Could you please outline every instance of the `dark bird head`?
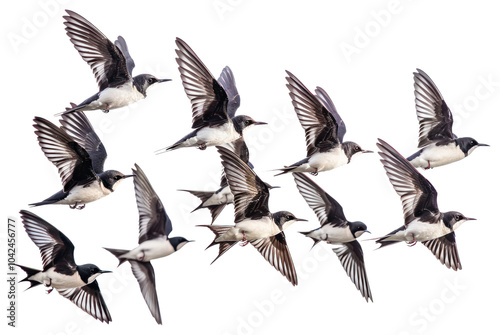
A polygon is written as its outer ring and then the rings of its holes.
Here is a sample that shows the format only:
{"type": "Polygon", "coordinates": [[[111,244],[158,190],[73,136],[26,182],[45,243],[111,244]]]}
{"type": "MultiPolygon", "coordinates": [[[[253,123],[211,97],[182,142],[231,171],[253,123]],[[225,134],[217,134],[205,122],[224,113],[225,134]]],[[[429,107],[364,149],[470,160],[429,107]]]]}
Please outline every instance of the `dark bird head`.
{"type": "Polygon", "coordinates": [[[175,251],[176,251],[180,250],[183,246],[190,242],[195,242],[192,240],[187,240],[186,238],[182,237],[171,237],[173,238],[169,238],[169,240],[173,247],[175,251]]]}
{"type": "Polygon", "coordinates": [[[463,215],[462,213],[454,211],[450,211],[450,212],[443,213],[443,219],[444,225],[453,231],[457,230],[461,224],[467,221],[473,220],[477,220],[473,218],[469,218],[463,215]]]}
{"type": "Polygon", "coordinates": [[[104,273],[109,273],[112,271],[107,271],[99,269],[100,268],[93,264],[83,264],[85,265],[81,265],[77,266],[77,269],[78,273],[83,281],[87,284],[89,284],[93,282],[98,276],[104,273]]]}
{"type": "Polygon", "coordinates": [[[264,122],[259,122],[248,116],[244,115],[239,115],[232,118],[232,119],[234,127],[239,134],[243,136],[243,130],[244,130],[249,127],[255,125],[264,125],[268,123],[264,122]]]}
{"type": "Polygon", "coordinates": [[[133,77],[134,85],[140,93],[141,93],[146,97],[148,89],[155,84],[164,82],[169,81],[171,81],[171,79],[159,79],[152,75],[148,74],[141,74],[137,76],[133,77]]]}
{"type": "Polygon", "coordinates": [[[470,137],[462,137],[464,138],[459,138],[455,140],[457,144],[465,155],[466,156],[470,155],[477,147],[482,146],[488,146],[490,145],[478,143],[476,140],[470,137]]]}
{"type": "Polygon", "coordinates": [[[365,153],[373,153],[373,151],[367,150],[363,150],[357,143],[349,141],[345,141],[347,142],[342,143],[342,147],[344,151],[344,152],[348,159],[348,163],[350,163],[352,159],[360,154],[365,153]]]}
{"type": "Polygon", "coordinates": [[[296,218],[293,214],[287,211],[278,211],[280,212],[273,213],[273,219],[275,223],[280,229],[282,231],[284,230],[293,223],[299,221],[306,221],[308,220],[296,218]]]}
{"type": "Polygon", "coordinates": [[[122,173],[118,171],[114,170],[109,170],[99,174],[100,179],[101,179],[103,184],[106,188],[112,192],[113,192],[121,181],[127,178],[135,176],[133,175],[125,175],[122,173]]]}
{"type": "Polygon", "coordinates": [[[350,230],[353,236],[356,238],[360,237],[364,232],[371,233],[367,230],[367,226],[364,223],[359,221],[354,221],[356,222],[350,222],[349,225],[350,230]]]}

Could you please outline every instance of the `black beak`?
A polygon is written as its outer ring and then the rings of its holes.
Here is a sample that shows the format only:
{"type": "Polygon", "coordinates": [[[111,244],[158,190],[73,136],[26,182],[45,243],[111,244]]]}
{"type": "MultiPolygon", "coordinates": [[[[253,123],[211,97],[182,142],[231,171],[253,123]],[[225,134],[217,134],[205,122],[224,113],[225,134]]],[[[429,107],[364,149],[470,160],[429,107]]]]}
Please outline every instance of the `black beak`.
{"type": "Polygon", "coordinates": [[[362,153],[373,153],[373,151],[369,150],[362,150],[362,153]]]}
{"type": "Polygon", "coordinates": [[[295,218],[295,221],[302,221],[306,222],[309,221],[305,219],[295,218]]]}
{"type": "Polygon", "coordinates": [[[468,221],[474,221],[478,219],[472,218],[464,218],[468,221]]]}
{"type": "Polygon", "coordinates": [[[478,143],[477,147],[478,146],[488,146],[488,147],[491,145],[478,143]]]}
{"type": "Polygon", "coordinates": [[[158,83],[167,82],[173,80],[171,79],[158,79],[158,83]]]}
{"type": "Polygon", "coordinates": [[[367,230],[364,230],[365,233],[370,233],[371,235],[371,232],[367,230]]]}
{"type": "Polygon", "coordinates": [[[280,186],[271,186],[271,184],[268,188],[270,189],[281,188],[280,186]]]}
{"type": "Polygon", "coordinates": [[[252,124],[257,125],[267,125],[267,123],[265,122],[259,122],[257,121],[252,124]]]}
{"type": "Polygon", "coordinates": [[[122,179],[131,178],[129,177],[133,177],[137,176],[133,174],[131,175],[124,175],[122,178],[122,179]]]}
{"type": "Polygon", "coordinates": [[[112,271],[102,270],[101,269],[99,273],[103,274],[104,273],[112,273],[112,271]]]}

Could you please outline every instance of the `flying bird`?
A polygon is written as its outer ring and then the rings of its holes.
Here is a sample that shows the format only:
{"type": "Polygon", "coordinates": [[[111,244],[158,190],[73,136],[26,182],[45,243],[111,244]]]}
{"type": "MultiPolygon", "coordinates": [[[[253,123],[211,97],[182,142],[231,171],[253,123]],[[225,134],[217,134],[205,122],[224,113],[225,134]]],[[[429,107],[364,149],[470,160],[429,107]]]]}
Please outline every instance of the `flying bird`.
{"type": "Polygon", "coordinates": [[[338,257],[344,269],[362,295],[367,300],[373,300],[365,268],[363,252],[360,244],[357,240],[363,233],[368,232],[367,227],[363,222],[356,221],[352,222],[347,220],[345,216],[341,205],[320,187],[309,178],[301,173],[293,173],[294,180],[300,193],[309,206],[315,213],[322,226],[310,231],[301,233],[310,238],[314,241],[313,247],[321,241],[326,241],[326,243],[338,246],[332,249],[338,257]]]}
{"type": "Polygon", "coordinates": [[[410,247],[419,242],[423,244],[447,267],[456,270],[462,268],[458,253],[455,237],[455,232],[464,222],[476,219],[466,217],[461,213],[456,211],[440,212],[437,202],[437,192],[431,183],[417,171],[415,167],[411,164],[386,142],[380,139],[377,145],[380,150],[381,161],[392,185],[401,198],[405,221],[403,226],[376,240],[381,248],[404,240],[410,247]]]}
{"type": "Polygon", "coordinates": [[[257,176],[255,172],[234,153],[228,148],[217,146],[229,187],[234,197],[235,213],[235,225],[204,225],[200,227],[208,227],[215,235],[214,241],[206,248],[219,244],[219,254],[214,260],[216,260],[240,240],[243,246],[249,243],[253,245],[269,263],[294,285],[298,283],[294,266],[283,231],[293,223],[299,221],[307,221],[295,217],[292,213],[285,211],[271,213],[268,206],[269,194],[269,187],[257,176]]]}
{"type": "Polygon", "coordinates": [[[289,166],[285,166],[278,175],[285,174],[291,172],[309,172],[315,176],[320,172],[334,169],[347,164],[351,162],[353,158],[362,153],[371,153],[372,151],[362,149],[358,144],[349,141],[343,142],[343,138],[346,132],[346,127],[328,94],[320,86],[315,89],[316,95],[311,92],[290,72],[286,70],[289,93],[299,121],[305,132],[307,148],[307,157],[289,166]]]}
{"type": "Polygon", "coordinates": [[[47,293],[51,293],[54,288],[64,297],[68,299],[84,311],[99,321],[108,323],[112,320],[96,280],[100,274],[112,272],[102,270],[93,264],[76,265],[74,258],[74,245],[63,233],[46,221],[29,211],[20,210],[21,217],[25,230],[30,238],[40,250],[43,264],[43,271],[18,265],[28,275],[20,282],[27,281],[31,284],[29,289],[42,284],[49,289],[47,293]]]}
{"type": "Polygon", "coordinates": [[[418,69],[414,74],[414,90],[417,116],[419,123],[419,139],[418,148],[422,148],[407,159],[413,166],[428,169],[452,163],[460,160],[470,155],[477,147],[490,145],[478,143],[474,138],[466,137],[459,138],[452,132],[453,120],[452,113],[434,82],[431,79],[424,71],[418,69]]]}
{"type": "Polygon", "coordinates": [[[228,66],[224,69],[219,80],[216,80],[201,60],[187,44],[178,37],[175,42],[178,48],[176,52],[178,57],[176,59],[185,91],[192,104],[192,125],[193,131],[172,145],[156,151],[160,153],[184,147],[197,147],[202,150],[209,146],[216,146],[231,142],[241,137],[246,129],[251,126],[267,124],[263,122],[258,122],[246,115],[234,115],[240,103],[240,97],[236,89],[233,74],[228,66]]]}
{"type": "Polygon", "coordinates": [[[57,167],[63,184],[63,189],[50,197],[40,202],[30,204],[30,206],[38,206],[50,204],[67,204],[72,208],[83,209],[87,203],[97,200],[114,192],[119,184],[125,179],[134,175],[125,175],[119,171],[111,170],[104,171],[104,163],[107,157],[105,148],[83,111],[62,115],[60,128],[46,119],[39,117],[34,118],[34,126],[39,144],[46,157],[57,167]]]}
{"type": "Polygon", "coordinates": [[[105,248],[118,258],[119,262],[118,266],[127,260],[131,265],[132,271],[139,284],[142,294],[151,313],[158,324],[162,324],[161,316],[156,289],[154,270],[150,261],[154,259],[165,257],[170,255],[178,251],[190,241],[182,237],[169,237],[172,230],[172,223],[168,216],[162,203],[143,171],[136,163],[135,170],[133,169],[136,200],[139,213],[139,244],[136,248],[129,250],[105,248]]]}
{"type": "Polygon", "coordinates": [[[159,79],[150,74],[142,74],[132,77],[132,72],[135,66],[124,38],[119,35],[114,44],[90,22],[80,15],[70,10],[66,10],[68,15],[64,16],[67,35],[82,58],[88,63],[92,70],[99,86],[99,92],[90,97],[78,105],[55,116],[70,113],[77,111],[102,110],[106,113],[110,110],[127,106],[140,100],[146,98],[148,89],[158,83],[169,81],[172,79],[159,79]]]}

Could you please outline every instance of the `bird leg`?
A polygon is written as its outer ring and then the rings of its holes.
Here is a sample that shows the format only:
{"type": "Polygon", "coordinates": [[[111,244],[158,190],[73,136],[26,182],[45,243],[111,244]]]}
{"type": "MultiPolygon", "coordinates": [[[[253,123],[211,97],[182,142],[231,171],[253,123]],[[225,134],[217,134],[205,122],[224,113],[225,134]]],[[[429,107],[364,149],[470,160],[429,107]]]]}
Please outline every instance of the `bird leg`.
{"type": "Polygon", "coordinates": [[[68,206],[72,209],[75,209],[77,207],[78,203],[73,204],[75,205],[70,205],[68,206]]]}
{"type": "Polygon", "coordinates": [[[51,288],[47,290],[47,294],[50,294],[53,290],[53,288],[51,288]]]}
{"type": "Polygon", "coordinates": [[[428,161],[428,163],[427,167],[423,168],[426,170],[430,169],[431,168],[430,163],[430,161],[428,161]]]}
{"type": "Polygon", "coordinates": [[[410,247],[412,247],[416,245],[417,241],[415,240],[415,236],[416,235],[412,234],[413,240],[411,242],[407,242],[407,245],[410,247]]]}
{"type": "Polygon", "coordinates": [[[206,143],[203,143],[199,145],[198,148],[198,149],[203,150],[205,150],[207,148],[206,143]]]}
{"type": "Polygon", "coordinates": [[[316,170],[313,172],[311,172],[311,175],[316,176],[318,175],[318,169],[314,169],[316,170]]]}
{"type": "Polygon", "coordinates": [[[85,204],[84,204],[80,206],[75,207],[79,210],[81,210],[85,208],[85,204]]]}
{"type": "Polygon", "coordinates": [[[240,246],[244,247],[245,246],[249,243],[246,238],[246,236],[244,232],[241,234],[243,234],[243,238],[241,242],[240,246]]]}
{"type": "Polygon", "coordinates": [[[50,288],[47,290],[47,294],[50,294],[53,290],[53,288],[49,286],[51,286],[51,281],[50,277],[48,282],[44,282],[45,287],[46,287],[50,288]]]}

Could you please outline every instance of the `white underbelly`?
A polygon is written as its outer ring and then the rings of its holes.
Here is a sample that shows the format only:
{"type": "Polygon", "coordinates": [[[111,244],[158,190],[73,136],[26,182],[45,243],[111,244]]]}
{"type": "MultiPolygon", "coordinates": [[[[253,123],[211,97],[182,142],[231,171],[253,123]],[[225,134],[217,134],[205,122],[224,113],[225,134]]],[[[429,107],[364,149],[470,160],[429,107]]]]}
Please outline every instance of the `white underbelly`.
{"type": "Polygon", "coordinates": [[[138,246],[134,249],[123,255],[119,258],[123,258],[130,259],[145,262],[147,262],[153,259],[161,258],[169,255],[175,252],[174,248],[164,235],[158,238],[150,240],[145,241],[138,246]]]}
{"type": "Polygon", "coordinates": [[[429,163],[431,168],[440,166],[452,163],[460,160],[465,158],[465,154],[453,143],[447,144],[449,145],[438,146],[434,144],[431,144],[424,149],[421,154],[417,159],[419,159],[419,167],[428,167],[429,163]]]}
{"type": "Polygon", "coordinates": [[[413,240],[422,242],[438,238],[447,234],[452,231],[441,223],[433,224],[425,223],[415,220],[408,224],[406,229],[397,233],[387,240],[394,240],[411,242],[413,240]]]}
{"type": "Polygon", "coordinates": [[[111,191],[103,186],[102,184],[97,181],[91,182],[93,183],[82,186],[77,186],[70,190],[70,191],[66,198],[56,203],[59,204],[68,204],[72,205],[77,203],[80,204],[84,204],[92,202],[97,200],[111,193],[111,191]]]}
{"type": "Polygon", "coordinates": [[[246,219],[238,223],[221,236],[215,240],[216,242],[231,241],[242,241],[244,236],[246,240],[254,240],[267,237],[273,236],[281,232],[279,229],[271,218],[265,217],[260,220],[254,220],[246,219]]]}
{"type": "Polygon", "coordinates": [[[47,287],[51,287],[57,289],[67,289],[71,288],[80,287],[86,285],[79,277],[77,272],[71,276],[64,275],[55,272],[53,267],[44,272],[41,272],[35,275],[30,277],[30,279],[35,280],[42,283],[47,287]]]}
{"type": "Polygon", "coordinates": [[[325,152],[318,152],[312,155],[309,159],[309,164],[311,168],[318,172],[331,170],[347,164],[348,162],[347,156],[345,155],[343,151],[340,147],[337,147],[332,150],[325,152]]]}
{"type": "Polygon", "coordinates": [[[145,97],[131,84],[127,84],[120,87],[121,88],[113,87],[109,87],[102,91],[99,95],[99,99],[89,105],[89,107],[100,108],[105,109],[107,106],[107,109],[113,109],[127,106],[140,100],[145,97]]]}
{"type": "Polygon", "coordinates": [[[196,138],[198,144],[204,143],[208,146],[220,145],[231,142],[241,137],[239,133],[234,130],[234,127],[231,121],[230,121],[219,127],[205,127],[201,129],[197,132],[196,138]]]}
{"type": "Polygon", "coordinates": [[[334,244],[338,244],[350,242],[355,240],[349,228],[347,227],[333,227],[330,225],[326,225],[312,232],[308,236],[324,241],[334,244]]]}
{"type": "Polygon", "coordinates": [[[233,203],[234,199],[233,195],[230,191],[229,187],[227,185],[226,187],[222,189],[219,193],[215,193],[208,199],[203,203],[203,207],[206,207],[215,205],[228,204],[233,203]]]}

